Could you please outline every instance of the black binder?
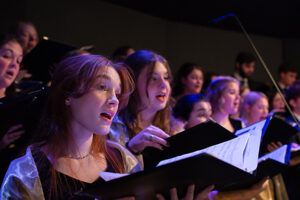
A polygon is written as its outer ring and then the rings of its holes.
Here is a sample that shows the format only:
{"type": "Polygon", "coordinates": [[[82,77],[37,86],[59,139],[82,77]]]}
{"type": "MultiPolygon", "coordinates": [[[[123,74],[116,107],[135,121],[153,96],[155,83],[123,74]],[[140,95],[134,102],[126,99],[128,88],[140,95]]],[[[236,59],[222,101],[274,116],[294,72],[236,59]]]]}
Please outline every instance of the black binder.
{"type": "MultiPolygon", "coordinates": [[[[170,188],[176,187],[180,196],[184,195],[188,185],[195,184],[198,192],[210,185],[215,185],[215,189],[223,191],[237,189],[247,188],[265,177],[275,175],[287,169],[288,165],[269,159],[263,161],[259,163],[255,171],[251,174],[211,155],[199,152],[198,154],[189,155],[190,157],[157,167],[151,166],[143,171],[131,175],[95,185],[93,187],[87,188],[80,194],[87,195],[101,199],[109,199],[133,196],[138,199],[154,199],[155,193],[163,193],[166,197],[170,188]]],[[[171,158],[180,155],[188,153],[230,140],[237,137],[214,122],[207,122],[167,139],[171,146],[165,150],[157,152],[160,157],[171,158]],[[202,136],[201,132],[206,129],[206,134],[205,140],[201,140],[202,136]]],[[[256,131],[257,126],[253,125],[246,129],[239,134],[250,133],[249,131],[256,131]]],[[[261,127],[263,134],[269,125],[270,119],[267,119],[261,127]]],[[[290,153],[287,146],[287,151],[286,159],[290,153]]],[[[150,157],[152,152],[148,149],[150,157]]],[[[259,146],[254,147],[259,149],[259,146]]]]}
{"type": "Polygon", "coordinates": [[[220,189],[222,190],[220,191],[224,191],[242,189],[248,188],[252,185],[258,182],[262,179],[266,177],[272,177],[289,169],[290,167],[289,165],[281,163],[271,159],[268,159],[259,163],[257,168],[253,174],[253,176],[249,178],[247,178],[238,182],[226,185],[220,189]]]}
{"type": "Polygon", "coordinates": [[[68,52],[76,49],[76,47],[56,41],[47,39],[42,39],[37,45],[29,54],[25,56],[22,62],[23,66],[32,74],[31,80],[41,81],[45,84],[47,84],[51,79],[49,72],[51,67],[53,67],[53,65],[58,63],[66,54],[68,52]]]}
{"type": "Polygon", "coordinates": [[[161,193],[166,197],[168,197],[170,188],[176,187],[179,196],[183,197],[185,194],[187,186],[191,184],[196,184],[196,194],[209,185],[215,185],[216,190],[224,191],[247,188],[265,177],[275,175],[287,169],[287,165],[278,162],[270,159],[265,160],[259,164],[257,169],[256,174],[251,174],[218,159],[208,154],[204,153],[199,155],[148,170],[143,171],[106,182],[99,182],[99,184],[85,189],[79,192],[79,195],[97,198],[102,200],[133,196],[138,200],[156,199],[154,194],[161,193]]]}
{"type": "MultiPolygon", "coordinates": [[[[162,151],[152,147],[148,147],[142,152],[144,161],[144,168],[147,169],[155,167],[160,161],[180,155],[192,152],[198,150],[233,139],[233,138],[238,137],[218,124],[212,121],[208,121],[186,130],[178,134],[166,139],[170,145],[170,147],[167,147],[162,151]]],[[[276,117],[269,117],[266,121],[262,136],[259,154],[261,156],[268,153],[266,145],[274,141],[279,141],[285,144],[289,143],[289,139],[298,132],[298,130],[282,120],[276,117]]]]}
{"type": "Polygon", "coordinates": [[[155,194],[161,193],[168,197],[170,187],[176,187],[178,192],[179,196],[184,196],[188,185],[192,184],[196,184],[196,191],[198,192],[210,185],[214,185],[217,190],[227,185],[231,185],[242,180],[253,179],[254,176],[242,170],[224,162],[214,157],[204,153],[197,156],[178,161],[170,164],[132,174],[131,175],[95,185],[91,188],[87,188],[80,193],[80,195],[94,197],[102,200],[133,196],[138,200],[155,199],[155,194]]]}
{"type": "Polygon", "coordinates": [[[294,136],[298,131],[297,129],[281,119],[276,117],[272,117],[270,121],[262,138],[261,144],[260,147],[260,151],[259,156],[261,156],[267,153],[268,153],[267,146],[268,144],[272,142],[276,142],[280,141],[283,145],[289,143],[292,136],[294,136]]]}
{"type": "Polygon", "coordinates": [[[2,172],[0,174],[0,178],[5,175],[3,173],[6,172],[7,168],[12,160],[23,155],[25,151],[27,146],[29,145],[35,134],[39,123],[47,96],[48,92],[48,88],[41,85],[33,89],[36,90],[25,91],[19,92],[1,99],[0,110],[0,138],[2,138],[6,133],[13,125],[22,124],[23,126],[22,130],[26,131],[21,137],[12,143],[7,147],[1,150],[0,155],[1,155],[0,166],[2,172]]]}
{"type": "Polygon", "coordinates": [[[144,168],[147,169],[155,167],[159,162],[159,161],[174,157],[180,155],[188,153],[211,146],[217,144],[227,141],[236,137],[235,135],[218,124],[212,120],[207,122],[203,123],[186,130],[171,137],[166,139],[170,146],[165,148],[163,151],[151,147],[147,148],[142,152],[144,161],[144,168]]]}
{"type": "Polygon", "coordinates": [[[0,137],[1,139],[11,126],[19,124],[23,124],[25,130],[31,130],[30,124],[31,125],[37,126],[36,120],[33,125],[32,123],[33,117],[40,116],[43,110],[43,106],[47,95],[48,87],[43,85],[39,85],[33,89],[35,90],[28,90],[16,93],[1,99],[0,108],[0,137]]]}

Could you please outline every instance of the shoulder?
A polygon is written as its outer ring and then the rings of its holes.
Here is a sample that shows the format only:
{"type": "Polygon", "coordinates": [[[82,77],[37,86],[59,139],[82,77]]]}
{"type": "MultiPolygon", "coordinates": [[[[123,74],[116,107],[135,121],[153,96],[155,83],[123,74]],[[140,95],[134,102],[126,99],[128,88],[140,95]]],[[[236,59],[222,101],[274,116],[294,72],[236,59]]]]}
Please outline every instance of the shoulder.
{"type": "Polygon", "coordinates": [[[262,92],[266,94],[270,89],[270,86],[267,84],[263,82],[257,81],[252,79],[248,79],[249,86],[251,90],[258,91],[262,92]]]}
{"type": "Polygon", "coordinates": [[[129,135],[127,131],[127,128],[121,117],[118,115],[116,115],[113,120],[113,122],[111,126],[110,131],[108,135],[108,137],[109,139],[117,142],[123,146],[124,147],[127,141],[128,143],[129,139],[129,135]]]}
{"type": "Polygon", "coordinates": [[[297,126],[297,124],[291,115],[289,115],[285,118],[285,122],[286,122],[292,126],[298,129],[299,131],[300,129],[300,127],[297,126]]]}
{"type": "Polygon", "coordinates": [[[185,128],[186,122],[178,119],[176,118],[172,115],[171,114],[170,121],[170,129],[171,135],[174,135],[181,132],[185,130],[185,128]]]}
{"type": "Polygon", "coordinates": [[[244,127],[244,125],[242,121],[238,119],[235,119],[229,118],[230,122],[234,129],[235,130],[236,130],[240,129],[244,127]]]}
{"type": "Polygon", "coordinates": [[[112,148],[118,152],[121,157],[123,164],[125,168],[125,173],[131,173],[139,171],[143,170],[142,169],[141,165],[133,154],[128,150],[117,142],[111,140],[107,140],[107,145],[111,148],[112,148]]]}
{"type": "Polygon", "coordinates": [[[0,195],[1,193],[1,199],[20,199],[18,198],[25,199],[44,199],[41,182],[40,181],[38,171],[30,149],[29,147],[28,147],[25,155],[12,161],[7,171],[2,185],[0,195]]]}

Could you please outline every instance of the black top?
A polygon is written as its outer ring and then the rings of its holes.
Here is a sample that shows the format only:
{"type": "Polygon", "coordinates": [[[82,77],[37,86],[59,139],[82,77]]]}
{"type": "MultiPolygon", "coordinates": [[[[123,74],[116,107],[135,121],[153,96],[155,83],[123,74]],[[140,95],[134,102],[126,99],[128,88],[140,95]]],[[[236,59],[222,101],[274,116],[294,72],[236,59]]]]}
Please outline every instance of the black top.
{"type": "Polygon", "coordinates": [[[21,92],[15,93],[0,99],[0,140],[4,136],[11,127],[18,124],[22,124],[24,128],[20,129],[26,131],[21,137],[10,144],[5,148],[0,150],[0,155],[2,159],[0,161],[0,179],[1,183],[10,162],[14,159],[23,155],[26,151],[27,146],[31,143],[31,141],[35,134],[39,123],[44,105],[45,104],[48,91],[48,87],[44,87],[43,85],[39,85],[29,90],[25,90],[21,92]]]}
{"type": "Polygon", "coordinates": [[[234,131],[236,131],[242,128],[242,121],[240,120],[229,118],[230,122],[234,129],[234,131]]]}
{"type": "MultiPolygon", "coordinates": [[[[67,200],[86,199],[95,199],[91,197],[84,197],[77,195],[75,195],[84,189],[84,188],[93,186],[102,182],[104,182],[104,181],[100,176],[95,182],[91,183],[87,183],[71,177],[60,172],[56,171],[56,178],[62,182],[62,186],[61,190],[63,195],[61,199],[67,200]]],[[[33,153],[33,157],[37,166],[38,171],[41,182],[44,195],[45,199],[50,199],[49,193],[50,195],[49,189],[51,173],[51,167],[52,165],[45,154],[43,152],[39,151],[35,153],[33,153]]],[[[107,167],[105,171],[108,172],[115,172],[110,162],[107,159],[107,167]]],[[[50,198],[53,199],[54,199],[54,197],[50,198]]]]}

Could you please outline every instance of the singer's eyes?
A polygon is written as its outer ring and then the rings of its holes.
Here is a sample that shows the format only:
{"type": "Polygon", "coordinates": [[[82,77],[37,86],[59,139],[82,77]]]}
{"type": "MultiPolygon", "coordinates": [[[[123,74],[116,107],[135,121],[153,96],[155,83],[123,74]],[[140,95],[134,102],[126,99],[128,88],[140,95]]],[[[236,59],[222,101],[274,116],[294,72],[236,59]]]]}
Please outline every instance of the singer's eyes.
{"type": "Polygon", "coordinates": [[[17,63],[20,64],[21,64],[23,57],[24,56],[19,56],[17,59],[17,63]]]}
{"type": "Polygon", "coordinates": [[[11,60],[16,59],[17,64],[20,64],[22,62],[23,56],[21,55],[17,57],[17,59],[16,56],[12,50],[8,49],[0,52],[0,56],[8,60],[11,60]]]}
{"type": "Polygon", "coordinates": [[[98,89],[103,91],[107,91],[108,90],[108,86],[105,84],[102,83],[98,85],[97,88],[98,89]]]}
{"type": "Polygon", "coordinates": [[[169,81],[170,79],[169,75],[165,75],[164,78],[166,81],[169,81]]]}
{"type": "Polygon", "coordinates": [[[9,51],[7,50],[2,52],[1,51],[0,56],[1,56],[5,58],[9,59],[13,57],[12,53],[9,51]]]}
{"type": "Polygon", "coordinates": [[[170,79],[170,78],[168,74],[164,74],[161,78],[161,75],[155,73],[155,75],[154,73],[150,79],[151,82],[155,82],[159,80],[160,79],[164,79],[162,80],[169,81],[170,79]]]}
{"type": "Polygon", "coordinates": [[[122,96],[121,93],[117,93],[115,94],[117,98],[118,100],[119,98],[119,101],[122,96]]]}
{"type": "Polygon", "coordinates": [[[237,92],[234,90],[229,90],[229,94],[235,94],[237,92]]]}
{"type": "Polygon", "coordinates": [[[262,105],[257,105],[257,108],[261,110],[268,109],[268,106],[262,105]]]}

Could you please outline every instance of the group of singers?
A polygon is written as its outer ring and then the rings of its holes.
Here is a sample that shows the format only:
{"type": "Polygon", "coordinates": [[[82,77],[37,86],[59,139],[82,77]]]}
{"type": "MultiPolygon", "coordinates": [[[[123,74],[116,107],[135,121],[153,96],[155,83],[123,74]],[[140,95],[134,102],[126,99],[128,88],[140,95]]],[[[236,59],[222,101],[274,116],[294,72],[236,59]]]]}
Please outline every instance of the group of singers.
{"type": "MultiPolygon", "coordinates": [[[[186,64],[181,68],[172,92],[171,86],[173,79],[171,70],[166,59],[157,53],[147,50],[139,50],[130,54],[120,62],[114,62],[103,56],[87,53],[68,56],[56,65],[52,77],[51,84],[43,110],[39,110],[41,117],[36,126],[36,131],[23,156],[16,158],[10,163],[2,183],[0,194],[2,199],[83,199],[75,194],[83,188],[105,181],[99,176],[98,171],[103,171],[119,173],[134,173],[143,169],[143,162],[142,151],[147,147],[153,147],[162,150],[169,145],[165,139],[184,130],[211,119],[232,132],[266,118],[269,113],[269,103],[268,98],[264,93],[256,91],[250,91],[250,79],[246,72],[252,69],[253,60],[239,64],[237,68],[242,78],[246,80],[246,85],[234,77],[228,76],[218,76],[212,80],[204,91],[202,87],[204,83],[203,71],[200,67],[193,63],[186,64]]],[[[29,53],[32,49],[31,42],[36,46],[37,33],[32,24],[28,23],[21,23],[18,28],[23,27],[25,34],[5,35],[1,36],[0,47],[0,102],[5,102],[10,95],[11,87],[15,86],[15,80],[19,73],[23,56],[29,53]],[[21,38],[30,35],[25,43],[21,38]]],[[[245,189],[223,192],[213,191],[215,186],[211,185],[194,195],[195,185],[189,186],[183,199],[196,199],[200,200],[215,199],[287,199],[287,192],[281,175],[276,180],[267,178],[245,189]]],[[[23,138],[24,130],[22,124],[14,124],[2,136],[0,143],[0,150],[13,148],[12,143],[23,138]]],[[[296,81],[286,91],[287,99],[298,119],[300,115],[300,82],[296,81]]],[[[178,199],[176,188],[170,188],[170,196],[172,200],[178,199]]],[[[275,141],[268,146],[270,152],[283,144],[275,141]]],[[[157,199],[166,199],[160,194],[156,194],[157,199]]],[[[122,199],[134,199],[134,197],[126,197],[122,199]]]]}

